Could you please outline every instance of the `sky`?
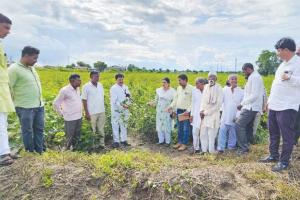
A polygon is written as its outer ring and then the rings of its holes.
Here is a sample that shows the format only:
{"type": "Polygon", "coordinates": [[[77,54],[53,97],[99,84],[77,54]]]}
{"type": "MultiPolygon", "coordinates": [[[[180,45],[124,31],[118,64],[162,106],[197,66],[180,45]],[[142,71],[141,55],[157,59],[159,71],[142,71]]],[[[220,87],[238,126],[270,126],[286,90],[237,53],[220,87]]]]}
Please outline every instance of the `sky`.
{"type": "Polygon", "coordinates": [[[237,68],[240,69],[243,63],[248,62],[254,63],[263,49],[274,50],[274,45],[280,38],[288,36],[293,38],[300,45],[300,1],[292,0],[160,0],[25,0],[0,0],[0,12],[12,19],[13,23],[11,33],[3,42],[8,57],[15,61],[19,60],[21,49],[28,44],[41,50],[39,61],[39,65],[65,65],[79,60],[91,64],[98,60],[103,61],[110,65],[123,65],[134,64],[140,67],[185,70],[235,70],[235,59],[237,59],[237,68]]]}

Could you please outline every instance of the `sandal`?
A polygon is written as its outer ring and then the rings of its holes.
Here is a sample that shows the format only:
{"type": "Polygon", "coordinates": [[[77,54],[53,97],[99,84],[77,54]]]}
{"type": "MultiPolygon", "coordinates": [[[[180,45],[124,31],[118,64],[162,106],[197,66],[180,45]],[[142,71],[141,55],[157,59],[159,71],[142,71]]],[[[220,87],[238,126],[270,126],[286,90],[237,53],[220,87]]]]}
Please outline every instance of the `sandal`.
{"type": "Polygon", "coordinates": [[[0,166],[8,166],[14,163],[14,160],[8,155],[4,155],[0,157],[0,166]]]}

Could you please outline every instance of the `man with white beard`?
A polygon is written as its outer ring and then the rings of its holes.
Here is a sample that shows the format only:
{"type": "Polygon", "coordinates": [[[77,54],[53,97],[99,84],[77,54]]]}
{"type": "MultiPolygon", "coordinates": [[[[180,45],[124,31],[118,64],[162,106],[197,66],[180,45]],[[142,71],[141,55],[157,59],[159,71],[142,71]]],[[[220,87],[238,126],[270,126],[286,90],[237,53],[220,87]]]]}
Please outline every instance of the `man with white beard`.
{"type": "Polygon", "coordinates": [[[201,101],[200,114],[202,120],[200,138],[201,144],[201,148],[203,153],[209,152],[210,153],[215,153],[215,141],[220,124],[220,110],[222,105],[223,99],[223,93],[222,88],[217,82],[216,84],[217,78],[217,74],[211,71],[208,75],[208,84],[204,88],[203,96],[201,101]]]}

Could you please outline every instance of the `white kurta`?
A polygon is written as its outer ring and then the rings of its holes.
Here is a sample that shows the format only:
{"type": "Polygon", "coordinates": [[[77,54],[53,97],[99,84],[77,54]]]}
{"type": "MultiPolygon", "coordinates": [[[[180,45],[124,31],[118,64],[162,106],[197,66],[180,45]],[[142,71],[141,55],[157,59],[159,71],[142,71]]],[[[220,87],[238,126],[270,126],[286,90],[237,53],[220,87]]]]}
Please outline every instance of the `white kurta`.
{"type": "Polygon", "coordinates": [[[223,106],[222,104],[223,110],[221,118],[221,123],[223,124],[230,125],[234,125],[234,121],[236,118],[238,111],[237,107],[240,105],[243,99],[244,93],[243,89],[242,89],[239,87],[234,88],[233,92],[232,93],[231,87],[224,87],[223,90],[223,106]]]}
{"type": "Polygon", "coordinates": [[[114,142],[120,142],[119,137],[119,129],[121,129],[121,142],[127,141],[127,126],[130,114],[128,109],[126,109],[122,106],[125,104],[129,105],[130,104],[130,100],[127,96],[126,98],[126,93],[129,94],[131,93],[126,85],[120,86],[116,84],[111,87],[110,92],[111,112],[111,120],[113,132],[114,142]]]}
{"type": "Polygon", "coordinates": [[[223,91],[221,87],[217,82],[215,85],[211,87],[207,84],[204,89],[202,98],[201,103],[200,111],[203,111],[205,116],[203,120],[202,119],[202,124],[201,126],[212,128],[217,128],[218,130],[220,123],[220,111],[223,100],[223,91]],[[215,103],[209,103],[211,98],[215,99],[215,103]]]}
{"type": "Polygon", "coordinates": [[[245,86],[244,93],[244,97],[242,103],[241,101],[241,105],[244,107],[241,109],[244,109],[261,112],[262,110],[263,104],[263,100],[264,88],[263,81],[260,75],[257,71],[254,71],[248,78],[247,82],[245,86]]]}
{"type": "Polygon", "coordinates": [[[192,126],[198,128],[199,130],[201,122],[200,111],[201,101],[203,93],[199,89],[195,88],[192,91],[192,103],[191,116],[193,117],[192,126]]]}

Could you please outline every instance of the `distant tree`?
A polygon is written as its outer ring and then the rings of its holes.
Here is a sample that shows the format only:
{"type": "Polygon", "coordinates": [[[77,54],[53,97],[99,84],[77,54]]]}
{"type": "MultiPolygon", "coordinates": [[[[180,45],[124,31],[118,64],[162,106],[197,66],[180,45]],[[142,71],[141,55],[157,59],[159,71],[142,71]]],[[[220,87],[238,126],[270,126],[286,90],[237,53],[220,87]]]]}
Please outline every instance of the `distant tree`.
{"type": "Polygon", "coordinates": [[[127,71],[132,71],[130,72],[135,71],[139,71],[143,70],[133,64],[129,64],[127,67],[127,71]]]}
{"type": "Polygon", "coordinates": [[[77,64],[79,67],[84,67],[91,68],[91,66],[89,64],[85,63],[82,61],[78,61],[77,64]]]}
{"type": "Polygon", "coordinates": [[[274,74],[276,70],[280,64],[281,62],[274,51],[264,50],[263,50],[259,56],[257,61],[256,62],[257,66],[258,64],[259,70],[258,68],[259,73],[263,75],[274,74]]]}
{"type": "Polygon", "coordinates": [[[66,68],[75,68],[77,66],[73,63],[69,65],[66,65],[66,68]]]}
{"type": "Polygon", "coordinates": [[[95,69],[101,72],[103,71],[108,67],[106,63],[101,61],[98,61],[93,64],[93,65],[95,69]]]}

